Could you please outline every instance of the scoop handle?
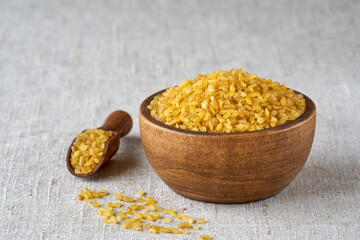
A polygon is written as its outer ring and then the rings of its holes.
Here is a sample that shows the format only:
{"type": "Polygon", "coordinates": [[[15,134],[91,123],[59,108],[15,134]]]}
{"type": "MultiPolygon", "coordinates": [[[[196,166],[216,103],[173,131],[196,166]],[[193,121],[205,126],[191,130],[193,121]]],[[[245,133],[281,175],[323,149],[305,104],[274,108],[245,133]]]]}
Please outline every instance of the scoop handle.
{"type": "Polygon", "coordinates": [[[115,131],[118,133],[119,138],[123,137],[129,133],[132,127],[133,123],[131,116],[126,112],[124,111],[119,110],[113,112],[108,116],[103,124],[100,128],[104,130],[115,131]]]}

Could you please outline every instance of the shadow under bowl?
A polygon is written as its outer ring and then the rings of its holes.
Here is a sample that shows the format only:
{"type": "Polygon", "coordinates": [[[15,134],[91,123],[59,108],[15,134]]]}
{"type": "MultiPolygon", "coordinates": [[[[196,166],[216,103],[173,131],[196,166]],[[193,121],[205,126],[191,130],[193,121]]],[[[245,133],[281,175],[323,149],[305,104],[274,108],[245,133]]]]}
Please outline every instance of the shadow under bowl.
{"type": "Polygon", "coordinates": [[[309,155],[313,141],[316,123],[316,107],[312,100],[304,95],[306,102],[306,110],[299,118],[283,125],[263,130],[239,133],[204,133],[178,129],[164,124],[156,120],[151,116],[147,108],[152,98],[166,90],[162,90],[145,99],[140,107],[139,116],[141,139],[149,162],[156,173],[173,191],[185,197],[200,201],[219,203],[239,203],[256,201],[275,195],[280,192],[293,181],[303,167],[309,155]]]}

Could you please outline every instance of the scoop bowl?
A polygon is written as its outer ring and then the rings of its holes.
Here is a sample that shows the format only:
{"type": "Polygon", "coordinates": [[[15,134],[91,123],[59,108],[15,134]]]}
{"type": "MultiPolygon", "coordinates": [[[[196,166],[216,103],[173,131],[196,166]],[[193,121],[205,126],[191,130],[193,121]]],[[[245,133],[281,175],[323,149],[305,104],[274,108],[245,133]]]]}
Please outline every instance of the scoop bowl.
{"type": "Polygon", "coordinates": [[[90,173],[84,174],[77,174],[71,164],[71,155],[72,151],[71,147],[76,139],[73,140],[68,150],[66,158],[66,163],[68,171],[73,175],[77,177],[84,178],[88,177],[94,174],[108,162],[115,155],[118,150],[120,143],[120,138],[126,136],[130,131],[132,127],[133,122],[131,116],[124,111],[118,110],[111,113],[106,119],[102,126],[96,129],[101,129],[105,131],[112,131],[112,136],[106,141],[105,146],[103,151],[103,155],[99,162],[90,173]]]}
{"type": "Polygon", "coordinates": [[[314,137],[316,122],[316,107],[312,100],[304,95],[306,103],[306,110],[298,119],[277,127],[252,132],[234,133],[208,133],[196,132],[174,128],[164,124],[152,118],[147,108],[152,98],[166,90],[162,90],[144,100],[139,109],[139,120],[141,137],[145,152],[149,162],[156,173],[172,190],[181,195],[188,198],[201,201],[219,203],[239,203],[256,201],[270,197],[279,193],[294,180],[303,167],[309,155],[314,137]]]}

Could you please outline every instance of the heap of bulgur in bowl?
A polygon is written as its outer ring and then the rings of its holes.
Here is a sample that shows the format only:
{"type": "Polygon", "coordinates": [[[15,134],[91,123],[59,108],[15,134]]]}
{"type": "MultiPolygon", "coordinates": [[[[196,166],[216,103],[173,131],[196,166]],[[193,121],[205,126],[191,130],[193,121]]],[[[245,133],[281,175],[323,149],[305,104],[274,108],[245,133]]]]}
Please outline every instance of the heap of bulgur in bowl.
{"type": "Polygon", "coordinates": [[[304,96],[296,93],[291,89],[286,88],[285,85],[275,82],[270,79],[261,78],[254,74],[251,74],[241,69],[236,70],[232,69],[229,71],[215,71],[209,74],[200,74],[193,80],[186,79],[177,86],[169,88],[154,98],[147,107],[152,117],[165,124],[177,128],[193,131],[223,133],[240,132],[261,130],[281,125],[294,120],[303,114],[306,108],[304,96]]]}

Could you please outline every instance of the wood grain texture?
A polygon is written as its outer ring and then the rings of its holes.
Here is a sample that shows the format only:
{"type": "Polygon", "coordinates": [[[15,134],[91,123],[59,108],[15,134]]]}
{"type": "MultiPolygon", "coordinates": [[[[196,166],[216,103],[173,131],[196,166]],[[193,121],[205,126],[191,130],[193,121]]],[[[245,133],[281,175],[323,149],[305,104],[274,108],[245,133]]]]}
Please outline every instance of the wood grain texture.
{"type": "Polygon", "coordinates": [[[66,159],[66,163],[68,171],[73,175],[77,177],[85,178],[90,176],[94,174],[107,163],[108,163],[118,150],[120,145],[120,138],[124,137],[129,133],[131,129],[133,124],[131,116],[127,113],[120,110],[118,110],[111,113],[106,119],[102,126],[98,128],[104,130],[108,131],[112,131],[112,135],[105,144],[103,156],[99,162],[95,167],[91,173],[85,174],[76,174],[73,167],[71,165],[71,151],[72,153],[71,147],[76,138],[72,142],[67,152],[66,159]]]}
{"type": "Polygon", "coordinates": [[[174,128],[166,125],[152,118],[147,107],[154,96],[162,92],[161,91],[147,98],[142,104],[139,111],[140,132],[146,155],[151,165],[160,178],[174,191],[186,197],[201,201],[221,203],[238,203],[256,201],[272,196],[280,192],[293,181],[303,167],[309,155],[315,133],[316,119],[316,110],[315,105],[308,97],[304,96],[306,101],[306,111],[296,120],[280,126],[260,131],[237,133],[209,133],[193,132],[174,128]]]}

